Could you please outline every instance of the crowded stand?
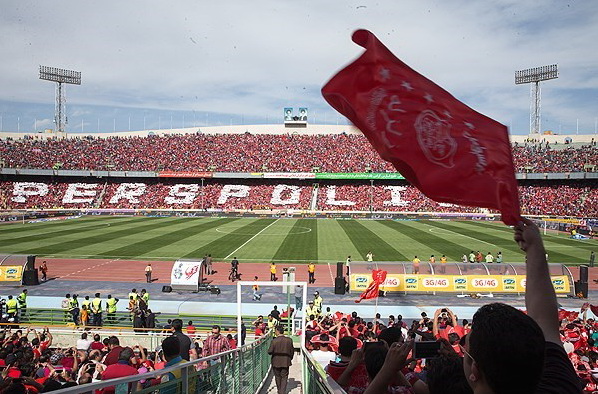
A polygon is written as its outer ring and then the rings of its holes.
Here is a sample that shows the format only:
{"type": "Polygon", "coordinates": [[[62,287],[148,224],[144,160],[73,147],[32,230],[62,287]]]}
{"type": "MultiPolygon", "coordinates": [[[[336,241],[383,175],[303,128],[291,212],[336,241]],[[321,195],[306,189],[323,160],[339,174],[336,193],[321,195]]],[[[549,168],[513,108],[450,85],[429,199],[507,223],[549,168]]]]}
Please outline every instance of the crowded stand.
{"type": "MultiPolygon", "coordinates": [[[[332,135],[256,134],[194,134],[140,137],[78,138],[42,140],[38,139],[0,140],[0,160],[8,168],[23,168],[80,170],[179,171],[197,170],[201,171],[246,172],[266,171],[275,172],[298,172],[313,171],[315,167],[320,172],[378,172],[395,171],[391,164],[381,159],[363,135],[336,134],[332,135]]],[[[553,147],[547,144],[516,144],[512,145],[516,172],[558,172],[595,171],[586,166],[598,166],[598,148],[593,144],[582,146],[553,147]]]]}
{"type": "MultiPolygon", "coordinates": [[[[234,210],[287,209],[306,210],[311,208],[314,188],[318,188],[314,208],[324,211],[430,212],[460,212],[481,213],[482,209],[435,202],[426,197],[414,187],[406,184],[377,183],[373,185],[360,183],[343,183],[327,184],[320,182],[316,187],[310,182],[285,180],[278,183],[255,181],[234,182],[230,181],[205,180],[203,187],[199,183],[151,182],[146,181],[101,183],[88,181],[78,182],[51,182],[41,179],[36,182],[0,182],[0,209],[102,208],[107,209],[181,209],[234,210]]],[[[542,183],[525,184],[519,187],[522,211],[530,215],[557,215],[591,217],[598,216],[598,191],[586,184],[571,182],[567,184],[554,183],[549,185],[542,183]]]]}

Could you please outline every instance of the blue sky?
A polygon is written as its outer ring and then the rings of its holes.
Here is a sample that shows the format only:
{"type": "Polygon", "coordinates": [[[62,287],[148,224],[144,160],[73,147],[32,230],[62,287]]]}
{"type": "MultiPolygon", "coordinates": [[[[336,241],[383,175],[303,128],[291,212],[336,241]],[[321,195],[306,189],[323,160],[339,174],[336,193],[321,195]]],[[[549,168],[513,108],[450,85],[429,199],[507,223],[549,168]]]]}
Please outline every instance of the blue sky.
{"type": "Polygon", "coordinates": [[[21,1],[4,1],[0,18],[0,129],[6,131],[52,128],[54,105],[54,84],[37,79],[39,64],[82,71],[83,85],[67,87],[68,132],[126,131],[146,128],[265,123],[281,123],[283,107],[309,107],[312,123],[343,123],[347,122],[324,102],[319,89],[334,73],[359,55],[362,49],[351,42],[351,32],[358,28],[367,28],[376,34],[399,58],[446,89],[473,108],[511,127],[512,134],[526,134],[529,130],[529,85],[514,85],[515,70],[558,63],[561,77],[542,84],[542,129],[564,134],[581,133],[595,133],[598,109],[598,1],[449,1],[351,0],[301,1],[272,0],[207,2],[186,0],[174,1],[21,1]]]}

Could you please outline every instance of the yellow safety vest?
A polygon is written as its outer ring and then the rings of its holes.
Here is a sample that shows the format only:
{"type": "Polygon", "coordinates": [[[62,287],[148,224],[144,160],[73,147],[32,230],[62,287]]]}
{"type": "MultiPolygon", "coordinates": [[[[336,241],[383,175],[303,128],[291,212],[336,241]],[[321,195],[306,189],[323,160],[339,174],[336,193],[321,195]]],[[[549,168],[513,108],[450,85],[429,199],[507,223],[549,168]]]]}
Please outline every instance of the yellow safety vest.
{"type": "Polygon", "coordinates": [[[314,307],[318,309],[319,310],[321,310],[323,299],[319,296],[314,298],[314,307]]]}
{"type": "Polygon", "coordinates": [[[6,303],[7,307],[7,313],[16,313],[17,311],[17,300],[15,299],[10,299],[9,301],[8,299],[6,303]]]}
{"type": "Polygon", "coordinates": [[[107,302],[107,312],[110,313],[115,313],[117,309],[116,304],[117,304],[117,300],[114,298],[109,298],[111,299],[107,299],[106,304],[107,302]]]}
{"type": "Polygon", "coordinates": [[[149,304],[149,300],[150,298],[149,293],[146,292],[143,296],[142,298],[146,303],[146,305],[149,304]]]}
{"type": "Polygon", "coordinates": [[[17,298],[17,299],[19,306],[19,307],[23,308],[26,307],[26,302],[27,294],[25,293],[21,293],[17,298]]]}
{"type": "Polygon", "coordinates": [[[136,293],[131,292],[130,294],[129,292],[129,300],[132,296],[133,298],[133,300],[137,300],[138,294],[136,293]]]}
{"type": "Polygon", "coordinates": [[[90,307],[90,302],[91,304],[90,300],[85,300],[82,302],[82,306],[86,306],[86,307],[89,311],[90,307]]]}
{"type": "Polygon", "coordinates": [[[69,302],[69,309],[72,310],[76,308],[79,308],[79,305],[78,300],[74,299],[71,299],[69,302]]]}
{"type": "Polygon", "coordinates": [[[315,306],[313,307],[308,306],[305,311],[306,316],[306,320],[309,320],[310,315],[314,315],[315,317],[319,316],[319,312],[317,308],[315,306]]]}
{"type": "Polygon", "coordinates": [[[95,313],[101,313],[101,299],[99,298],[94,298],[94,299],[92,302],[92,311],[95,313]]]}

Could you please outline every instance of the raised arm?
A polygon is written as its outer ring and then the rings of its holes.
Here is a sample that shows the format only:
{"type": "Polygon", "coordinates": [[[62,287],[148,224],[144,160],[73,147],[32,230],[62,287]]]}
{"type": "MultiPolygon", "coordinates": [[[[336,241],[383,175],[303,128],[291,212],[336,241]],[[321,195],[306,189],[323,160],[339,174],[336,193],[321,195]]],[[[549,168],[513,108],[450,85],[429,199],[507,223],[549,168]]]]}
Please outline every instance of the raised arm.
{"type": "Polygon", "coordinates": [[[526,288],[525,299],[527,312],[529,316],[533,318],[543,331],[546,341],[552,342],[562,346],[559,334],[558,307],[556,296],[549,272],[548,265],[546,259],[546,253],[538,227],[528,219],[524,218],[515,227],[514,239],[522,250],[526,252],[526,288]]]}

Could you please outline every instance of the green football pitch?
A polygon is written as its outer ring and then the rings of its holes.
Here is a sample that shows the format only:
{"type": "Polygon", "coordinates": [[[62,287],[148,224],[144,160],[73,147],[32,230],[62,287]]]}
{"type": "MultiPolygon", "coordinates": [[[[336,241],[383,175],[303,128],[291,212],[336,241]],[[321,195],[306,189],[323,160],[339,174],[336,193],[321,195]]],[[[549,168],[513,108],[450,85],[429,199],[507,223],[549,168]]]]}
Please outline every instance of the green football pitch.
{"type": "MultiPolygon", "coordinates": [[[[344,261],[349,254],[354,261],[364,260],[368,251],[372,251],[375,261],[410,261],[416,255],[424,261],[433,254],[438,258],[444,253],[450,261],[460,261],[463,254],[478,250],[484,253],[502,251],[505,262],[523,262],[523,255],[513,240],[513,231],[501,223],[474,221],[403,221],[383,220],[235,218],[181,218],[175,217],[157,218],[135,217],[83,217],[71,220],[5,225],[0,226],[0,253],[21,254],[34,254],[46,257],[77,258],[109,258],[155,260],[170,260],[180,258],[199,258],[209,253],[217,260],[230,259],[234,256],[244,261],[266,261],[329,262],[344,261]]],[[[598,251],[598,242],[594,240],[573,240],[562,234],[550,233],[543,237],[551,262],[571,264],[587,263],[591,251],[598,251]]]]}

